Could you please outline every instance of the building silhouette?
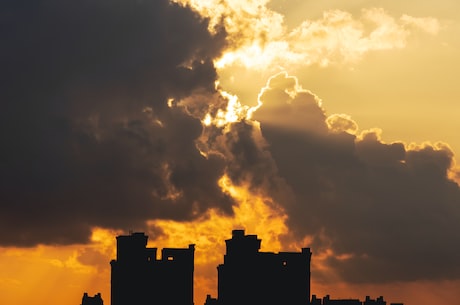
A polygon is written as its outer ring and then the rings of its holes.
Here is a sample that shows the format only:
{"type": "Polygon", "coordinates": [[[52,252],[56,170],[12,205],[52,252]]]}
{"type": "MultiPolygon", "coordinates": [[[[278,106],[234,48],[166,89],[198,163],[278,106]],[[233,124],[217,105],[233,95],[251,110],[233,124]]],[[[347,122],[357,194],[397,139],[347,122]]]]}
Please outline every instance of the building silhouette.
{"type": "MultiPolygon", "coordinates": [[[[321,299],[316,297],[316,295],[313,295],[312,298],[310,305],[385,305],[388,303],[384,300],[383,296],[381,296],[376,299],[372,299],[368,296],[366,296],[364,301],[360,301],[359,299],[331,299],[329,295],[327,295],[321,299]]],[[[403,305],[403,303],[390,303],[390,305],[403,305]]]]}
{"type": "Polygon", "coordinates": [[[141,305],[160,304],[183,305],[193,305],[194,254],[195,248],[192,244],[187,248],[164,248],[161,252],[161,258],[157,260],[157,248],[147,248],[148,237],[143,233],[132,233],[128,235],[117,236],[117,259],[111,261],[111,305],[141,305]]]}
{"type": "Polygon", "coordinates": [[[205,305],[218,305],[219,303],[217,299],[218,298],[214,298],[209,294],[208,294],[205,301],[205,305]]]}
{"type": "MultiPolygon", "coordinates": [[[[330,299],[329,295],[324,296],[322,299],[316,297],[316,295],[312,295],[311,305],[363,305],[363,303],[358,299],[330,299]]],[[[377,304],[382,305],[386,305],[386,303],[381,304],[379,303],[377,304]]]]}
{"type": "Polygon", "coordinates": [[[89,294],[85,292],[83,295],[81,305],[103,305],[103,301],[100,293],[98,293],[92,297],[88,295],[89,294]]]}
{"type": "MultiPolygon", "coordinates": [[[[261,240],[255,235],[245,235],[244,230],[233,230],[231,239],[226,240],[226,253],[224,257],[224,263],[218,266],[218,296],[215,302],[220,305],[233,305],[278,304],[301,305],[309,304],[310,294],[310,263],[311,255],[310,248],[303,248],[301,252],[282,252],[278,253],[268,252],[260,252],[261,240]]],[[[209,297],[206,303],[210,305],[214,300],[209,297]]]]}

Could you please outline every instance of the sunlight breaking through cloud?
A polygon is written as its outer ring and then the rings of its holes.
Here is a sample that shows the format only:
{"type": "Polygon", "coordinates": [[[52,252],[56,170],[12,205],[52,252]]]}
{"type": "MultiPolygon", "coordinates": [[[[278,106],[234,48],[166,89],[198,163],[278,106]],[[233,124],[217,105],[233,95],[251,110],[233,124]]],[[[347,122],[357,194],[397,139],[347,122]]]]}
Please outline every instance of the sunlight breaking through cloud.
{"type": "Polygon", "coordinates": [[[229,47],[220,58],[215,61],[216,67],[220,69],[233,65],[245,67],[249,69],[265,70],[277,66],[288,68],[299,65],[304,66],[315,64],[326,66],[333,64],[356,62],[361,59],[363,55],[371,51],[403,48],[407,45],[409,36],[415,31],[419,31],[434,35],[438,34],[440,27],[440,22],[434,17],[415,17],[404,14],[400,18],[396,18],[382,8],[363,8],[360,16],[354,16],[348,12],[340,10],[331,10],[324,12],[322,18],[317,20],[306,19],[296,27],[289,31],[284,24],[284,15],[267,8],[268,1],[211,1],[177,0],[179,2],[190,5],[204,16],[211,19],[210,29],[222,23],[228,35],[229,47]]]}

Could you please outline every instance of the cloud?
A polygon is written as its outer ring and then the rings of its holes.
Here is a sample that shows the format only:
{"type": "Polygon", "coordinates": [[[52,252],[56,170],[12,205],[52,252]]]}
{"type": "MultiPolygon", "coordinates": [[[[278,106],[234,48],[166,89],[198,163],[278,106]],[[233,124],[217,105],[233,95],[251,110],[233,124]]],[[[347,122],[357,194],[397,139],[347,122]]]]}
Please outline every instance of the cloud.
{"type": "Polygon", "coordinates": [[[296,130],[309,130],[316,133],[322,133],[327,132],[327,126],[325,122],[326,117],[324,111],[321,107],[321,100],[311,92],[303,89],[299,86],[295,77],[288,76],[286,72],[282,72],[269,79],[267,86],[263,88],[258,98],[262,103],[262,107],[255,112],[254,119],[262,121],[270,125],[277,125],[282,128],[286,128],[296,130]]]}
{"type": "Polygon", "coordinates": [[[331,64],[355,62],[361,59],[364,54],[372,51],[398,49],[406,47],[409,36],[417,30],[435,35],[439,32],[439,22],[433,18],[422,18],[404,15],[398,20],[381,8],[362,9],[361,16],[356,17],[346,11],[334,10],[324,12],[321,20],[306,20],[289,34],[290,50],[298,54],[304,54],[306,61],[314,64],[318,63],[325,66],[331,64]]]}
{"type": "Polygon", "coordinates": [[[416,18],[412,16],[407,15],[403,15],[400,19],[403,23],[408,25],[412,25],[419,28],[428,33],[433,34],[437,34],[440,30],[441,26],[439,21],[435,18],[431,17],[420,18],[416,18]]]}
{"type": "Polygon", "coordinates": [[[284,214],[289,232],[282,239],[286,249],[305,241],[309,241],[315,255],[314,271],[316,280],[325,284],[340,280],[353,283],[453,279],[460,278],[460,270],[455,267],[455,258],[459,252],[458,221],[460,217],[460,190],[458,184],[449,177],[455,176],[454,155],[447,144],[439,143],[408,144],[401,142],[385,143],[381,138],[382,131],[376,128],[360,131],[357,123],[347,114],[328,115],[319,97],[302,87],[295,77],[283,72],[271,77],[260,91],[258,106],[247,110],[252,116],[216,129],[211,125],[206,128],[207,149],[220,152],[226,160],[226,173],[232,184],[249,189],[253,195],[271,199],[271,207],[284,214]]]}
{"type": "Polygon", "coordinates": [[[189,8],[165,1],[87,0],[81,1],[37,1],[5,2],[1,3],[2,19],[1,87],[0,133],[2,140],[0,182],[0,245],[32,246],[39,243],[60,244],[87,242],[93,226],[120,229],[142,229],[149,218],[193,219],[212,206],[231,214],[232,199],[221,191],[217,181],[224,173],[224,160],[216,154],[205,157],[196,149],[196,139],[200,137],[202,129],[200,120],[209,106],[194,95],[211,97],[216,94],[215,87],[216,73],[212,62],[225,45],[225,32],[217,29],[211,35],[208,29],[209,23],[189,8]],[[179,105],[184,98],[190,99],[189,105],[179,105]]]}
{"type": "Polygon", "coordinates": [[[220,59],[216,60],[216,66],[221,69],[228,67],[237,67],[241,66],[251,69],[262,70],[272,69],[279,66],[290,69],[317,64],[324,66],[334,64],[353,63],[360,60],[366,53],[381,50],[401,49],[406,47],[410,36],[415,33],[420,32],[437,35],[441,29],[440,22],[434,17],[416,17],[405,14],[400,17],[396,18],[382,8],[363,8],[360,15],[355,16],[346,11],[336,9],[325,11],[320,19],[314,20],[306,19],[290,30],[285,24],[285,16],[269,8],[266,0],[238,1],[218,1],[176,0],[182,3],[188,3],[202,15],[211,18],[211,23],[223,22],[228,35],[229,47],[220,59]]]}
{"type": "Polygon", "coordinates": [[[446,144],[407,145],[399,142],[389,143],[382,142],[379,129],[364,131],[357,135],[357,125],[347,116],[326,116],[321,104],[312,102],[313,97],[298,99],[308,92],[297,85],[294,77],[281,73],[271,78],[260,94],[261,107],[254,113],[254,119],[259,121],[261,131],[280,176],[292,189],[295,200],[281,203],[288,216],[288,228],[301,240],[308,237],[313,237],[311,247],[318,257],[327,257],[320,263],[327,269],[316,270],[315,278],[326,282],[332,280],[324,270],[334,273],[347,282],[374,282],[452,279],[460,278],[460,269],[455,266],[459,250],[460,189],[457,183],[449,178],[454,166],[454,155],[446,144]],[[353,133],[346,132],[351,127],[353,133]]]}
{"type": "Polygon", "coordinates": [[[358,125],[353,121],[349,115],[343,114],[333,114],[329,116],[328,116],[326,120],[328,127],[331,132],[339,133],[346,132],[350,134],[355,134],[358,130],[358,125]]]}

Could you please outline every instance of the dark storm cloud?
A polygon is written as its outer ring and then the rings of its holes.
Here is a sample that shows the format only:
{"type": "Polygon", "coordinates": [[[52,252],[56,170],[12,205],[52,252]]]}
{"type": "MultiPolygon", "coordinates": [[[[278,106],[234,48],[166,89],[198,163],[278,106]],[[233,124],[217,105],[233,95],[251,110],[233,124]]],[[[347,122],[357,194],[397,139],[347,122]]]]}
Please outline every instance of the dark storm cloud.
{"type": "MultiPolygon", "coordinates": [[[[2,45],[0,52],[0,98],[1,102],[0,121],[1,148],[0,157],[0,245],[33,245],[39,243],[73,243],[87,241],[92,226],[127,229],[143,227],[147,219],[157,218],[190,219],[214,205],[230,213],[231,201],[218,187],[217,180],[224,173],[223,158],[212,154],[205,159],[196,148],[195,141],[201,134],[201,122],[182,107],[167,107],[168,99],[180,100],[200,92],[201,96],[215,96],[214,82],[217,76],[211,61],[224,47],[225,33],[218,30],[216,35],[209,34],[207,22],[189,9],[163,0],[141,1],[119,0],[73,1],[67,0],[25,1],[1,1],[0,6],[0,34],[2,45]]],[[[208,104],[192,99],[203,116],[208,104]]]]}
{"type": "MultiPolygon", "coordinates": [[[[281,74],[271,80],[261,96],[262,107],[254,113],[254,119],[260,121],[262,134],[267,143],[279,174],[293,190],[296,200],[281,202],[289,215],[288,226],[298,237],[313,236],[312,251],[318,253],[331,249],[334,254],[325,263],[345,280],[353,282],[381,282],[397,280],[406,280],[460,278],[460,268],[457,261],[460,253],[460,190],[458,185],[448,177],[453,161],[453,153],[444,145],[435,145],[407,148],[401,143],[382,143],[377,131],[369,131],[359,137],[339,130],[354,129],[354,123],[346,121],[346,116],[342,116],[339,122],[332,122],[330,130],[325,129],[327,119],[319,102],[314,103],[310,93],[301,90],[296,94],[292,94],[294,78],[281,74]]],[[[321,278],[320,270],[316,270],[315,278],[321,278]]]]}
{"type": "Polygon", "coordinates": [[[268,201],[266,199],[265,204],[271,205],[276,211],[280,210],[279,203],[288,204],[295,201],[294,197],[293,190],[283,177],[278,174],[278,167],[271,154],[272,147],[265,140],[257,127],[253,121],[242,121],[231,125],[229,132],[225,134],[222,138],[226,154],[227,165],[226,172],[234,184],[247,188],[255,195],[273,199],[268,201]]]}

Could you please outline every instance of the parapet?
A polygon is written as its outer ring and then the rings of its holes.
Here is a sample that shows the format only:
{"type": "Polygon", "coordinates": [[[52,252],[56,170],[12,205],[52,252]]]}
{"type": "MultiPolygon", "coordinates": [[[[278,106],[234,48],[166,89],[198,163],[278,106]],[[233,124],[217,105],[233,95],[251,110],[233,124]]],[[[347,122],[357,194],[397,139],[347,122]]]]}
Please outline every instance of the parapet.
{"type": "Polygon", "coordinates": [[[103,301],[101,295],[101,293],[98,293],[92,297],[89,296],[87,292],[86,291],[83,295],[82,300],[82,304],[80,305],[103,305],[103,301]]]}

